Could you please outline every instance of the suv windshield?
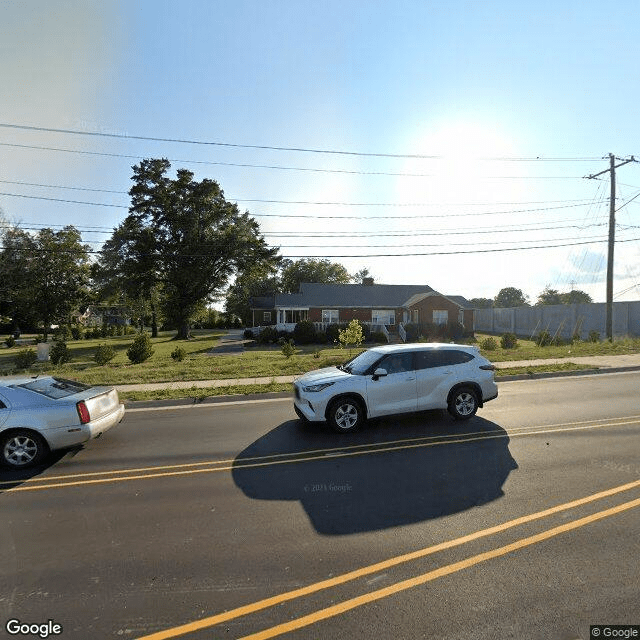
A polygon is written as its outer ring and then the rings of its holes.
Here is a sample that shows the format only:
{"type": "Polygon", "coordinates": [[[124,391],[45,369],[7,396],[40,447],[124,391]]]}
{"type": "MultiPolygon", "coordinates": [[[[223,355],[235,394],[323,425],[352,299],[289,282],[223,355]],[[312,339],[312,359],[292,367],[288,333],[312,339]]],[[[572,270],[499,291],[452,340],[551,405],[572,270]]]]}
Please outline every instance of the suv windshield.
{"type": "Polygon", "coordinates": [[[365,351],[348,361],[340,367],[342,370],[355,375],[362,375],[376,362],[381,358],[381,354],[373,351],[365,351]]]}

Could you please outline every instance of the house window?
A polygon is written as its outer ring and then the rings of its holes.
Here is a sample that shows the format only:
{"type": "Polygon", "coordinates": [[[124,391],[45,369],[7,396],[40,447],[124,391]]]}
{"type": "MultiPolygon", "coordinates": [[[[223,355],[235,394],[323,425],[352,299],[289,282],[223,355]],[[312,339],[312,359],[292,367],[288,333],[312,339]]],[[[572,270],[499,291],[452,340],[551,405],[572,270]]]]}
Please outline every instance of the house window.
{"type": "Polygon", "coordinates": [[[391,325],[395,324],[395,310],[372,310],[372,324],[377,325],[375,324],[391,325]]]}
{"type": "Polygon", "coordinates": [[[271,320],[271,313],[270,311],[267,311],[263,312],[263,321],[266,322],[270,322],[271,320]]]}
{"type": "Polygon", "coordinates": [[[331,309],[322,309],[322,323],[339,323],[339,311],[331,309]]]}
{"type": "Polygon", "coordinates": [[[448,323],[448,310],[433,310],[433,320],[434,324],[441,325],[448,323]]]}

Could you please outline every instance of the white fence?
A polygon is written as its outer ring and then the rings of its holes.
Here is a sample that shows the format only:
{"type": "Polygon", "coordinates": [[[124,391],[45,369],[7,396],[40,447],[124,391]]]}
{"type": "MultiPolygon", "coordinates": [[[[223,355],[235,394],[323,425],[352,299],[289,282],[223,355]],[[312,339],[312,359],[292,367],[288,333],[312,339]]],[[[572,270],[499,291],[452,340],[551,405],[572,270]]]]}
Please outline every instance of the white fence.
{"type": "MultiPolygon", "coordinates": [[[[578,333],[582,339],[586,339],[591,331],[597,331],[604,340],[606,336],[606,303],[592,303],[588,304],[558,305],[547,305],[527,307],[480,309],[474,311],[474,331],[498,334],[510,332],[522,337],[530,337],[544,331],[567,339],[578,333]]],[[[636,337],[640,336],[640,301],[636,302],[618,302],[613,304],[613,333],[615,337],[631,336],[636,337]]]]}

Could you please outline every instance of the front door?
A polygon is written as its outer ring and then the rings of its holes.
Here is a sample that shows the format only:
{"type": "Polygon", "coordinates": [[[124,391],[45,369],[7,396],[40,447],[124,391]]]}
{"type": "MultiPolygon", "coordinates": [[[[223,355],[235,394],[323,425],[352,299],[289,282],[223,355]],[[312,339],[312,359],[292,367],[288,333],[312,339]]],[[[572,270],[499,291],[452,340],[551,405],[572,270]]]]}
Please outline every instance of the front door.
{"type": "Polygon", "coordinates": [[[375,367],[387,370],[387,375],[374,379],[373,375],[368,376],[367,384],[368,412],[371,417],[416,411],[417,405],[416,373],[413,367],[413,359],[412,352],[393,354],[386,357],[375,367]]]}

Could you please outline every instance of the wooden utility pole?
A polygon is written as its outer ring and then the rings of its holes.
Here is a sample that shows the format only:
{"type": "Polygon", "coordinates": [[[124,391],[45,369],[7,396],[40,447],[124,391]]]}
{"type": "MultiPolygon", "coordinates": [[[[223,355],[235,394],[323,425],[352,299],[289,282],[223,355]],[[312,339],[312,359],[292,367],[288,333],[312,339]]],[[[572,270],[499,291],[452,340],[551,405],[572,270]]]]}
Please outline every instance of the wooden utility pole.
{"type": "Polygon", "coordinates": [[[615,199],[616,195],[615,170],[620,167],[631,162],[635,162],[635,158],[632,156],[628,159],[621,162],[617,165],[615,163],[616,159],[613,154],[609,154],[610,168],[587,177],[591,179],[610,171],[610,183],[611,187],[610,202],[609,227],[608,250],[606,293],[606,336],[609,341],[613,341],[613,279],[614,257],[615,235],[615,199]]]}

